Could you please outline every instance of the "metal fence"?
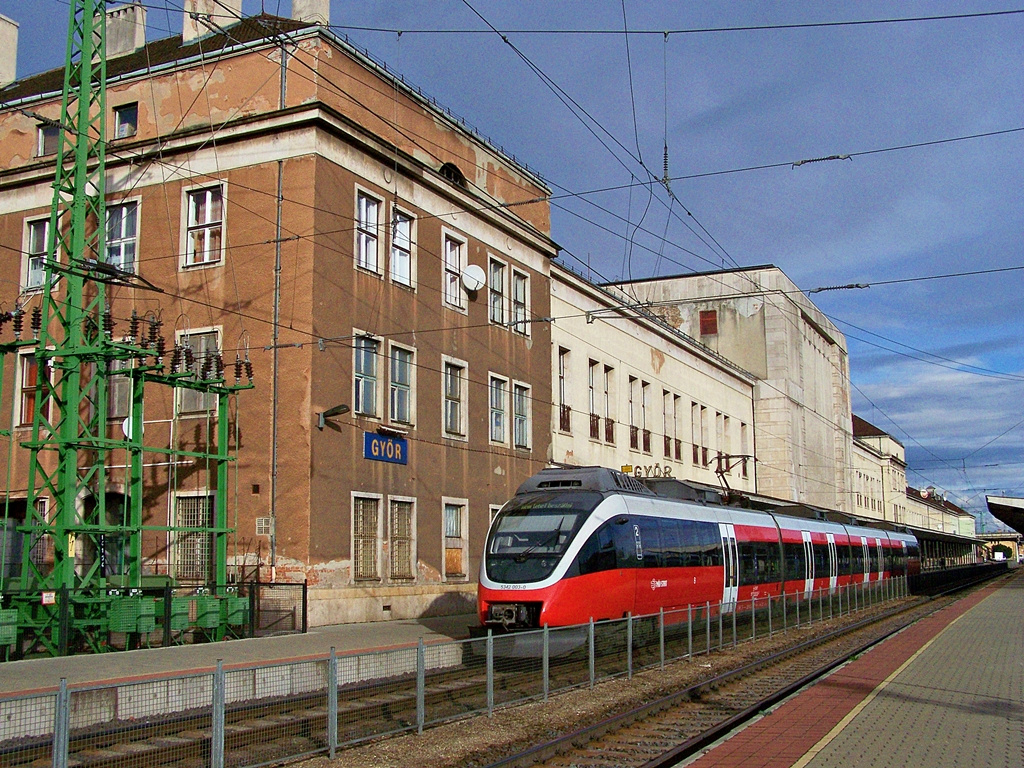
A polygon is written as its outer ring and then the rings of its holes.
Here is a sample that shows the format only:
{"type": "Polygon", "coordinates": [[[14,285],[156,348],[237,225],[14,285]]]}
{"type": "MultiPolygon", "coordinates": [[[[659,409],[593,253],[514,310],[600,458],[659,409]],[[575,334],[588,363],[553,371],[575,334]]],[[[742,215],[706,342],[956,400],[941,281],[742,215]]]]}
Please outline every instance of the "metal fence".
{"type": "Polygon", "coordinates": [[[808,593],[758,597],[733,606],[707,603],[651,615],[503,635],[339,656],[333,650],[322,657],[290,663],[226,668],[219,662],[213,673],[179,675],[69,689],[63,681],[56,692],[0,698],[0,760],[4,765],[103,766],[259,766],[317,754],[334,755],[339,748],[384,735],[410,731],[526,701],[545,699],[554,692],[594,686],[597,682],[703,654],[835,618],[907,595],[907,580],[900,578],[808,593]]]}

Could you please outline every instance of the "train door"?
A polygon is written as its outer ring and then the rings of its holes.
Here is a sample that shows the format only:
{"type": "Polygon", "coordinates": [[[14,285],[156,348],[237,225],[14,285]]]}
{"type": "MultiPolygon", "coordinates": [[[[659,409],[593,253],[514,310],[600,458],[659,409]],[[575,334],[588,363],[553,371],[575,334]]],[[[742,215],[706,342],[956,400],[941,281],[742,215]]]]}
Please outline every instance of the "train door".
{"type": "Polygon", "coordinates": [[[863,581],[868,583],[871,579],[871,561],[869,545],[866,537],[860,536],[863,561],[862,571],[863,569],[863,581]]]}
{"type": "Polygon", "coordinates": [[[876,580],[880,581],[884,578],[885,566],[885,562],[883,545],[881,539],[876,539],[876,547],[878,558],[878,567],[876,580]]]}
{"type": "Polygon", "coordinates": [[[830,594],[835,593],[838,583],[838,553],[834,534],[828,532],[826,535],[827,540],[829,579],[829,588],[830,594]]]}
{"type": "Polygon", "coordinates": [[[721,523],[719,524],[723,550],[724,582],[721,612],[725,613],[734,611],[738,598],[738,553],[734,525],[721,523]]]}
{"type": "Polygon", "coordinates": [[[814,580],[814,566],[813,547],[810,532],[806,531],[802,531],[803,546],[805,555],[805,572],[804,591],[805,599],[810,599],[813,590],[814,580]]]}

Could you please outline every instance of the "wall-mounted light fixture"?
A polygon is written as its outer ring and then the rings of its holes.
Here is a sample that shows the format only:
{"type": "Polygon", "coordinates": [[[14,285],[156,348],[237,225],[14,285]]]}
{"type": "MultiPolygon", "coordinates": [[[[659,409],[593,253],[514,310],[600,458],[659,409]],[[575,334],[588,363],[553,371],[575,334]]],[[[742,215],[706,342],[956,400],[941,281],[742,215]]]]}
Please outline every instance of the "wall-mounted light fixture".
{"type": "Polygon", "coordinates": [[[346,404],[340,404],[317,414],[317,427],[320,431],[324,429],[327,418],[344,414],[350,412],[350,407],[346,404]]]}

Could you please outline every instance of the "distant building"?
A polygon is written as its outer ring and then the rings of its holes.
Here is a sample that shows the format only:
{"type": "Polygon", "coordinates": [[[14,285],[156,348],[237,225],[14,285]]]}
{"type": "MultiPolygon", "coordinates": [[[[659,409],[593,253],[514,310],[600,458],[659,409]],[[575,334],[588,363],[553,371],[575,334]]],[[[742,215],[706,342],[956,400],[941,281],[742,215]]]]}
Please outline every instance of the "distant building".
{"type": "Polygon", "coordinates": [[[618,283],[614,286],[637,303],[645,303],[668,324],[754,376],[754,443],[756,451],[758,492],[768,495],[852,513],[850,503],[853,442],[849,385],[849,366],[844,336],[778,267],[766,265],[618,283]]]}
{"type": "Polygon", "coordinates": [[[856,515],[907,524],[906,465],[904,447],[899,441],[857,415],[853,415],[853,469],[854,481],[851,509],[856,515]]]}

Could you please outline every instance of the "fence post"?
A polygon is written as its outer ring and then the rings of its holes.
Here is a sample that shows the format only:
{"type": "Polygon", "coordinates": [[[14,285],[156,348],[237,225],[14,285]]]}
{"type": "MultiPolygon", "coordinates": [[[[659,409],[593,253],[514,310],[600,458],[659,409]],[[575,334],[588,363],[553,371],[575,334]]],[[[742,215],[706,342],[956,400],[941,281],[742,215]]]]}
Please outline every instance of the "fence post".
{"type": "Polygon", "coordinates": [[[213,679],[211,724],[212,728],[210,762],[211,768],[224,768],[225,676],[222,659],[218,659],[213,679]]]}
{"type": "Polygon", "coordinates": [[[627,612],[626,618],[627,624],[626,638],[627,648],[627,679],[632,679],[633,659],[633,620],[631,612],[627,612]]]}
{"type": "Polygon", "coordinates": [[[422,734],[425,721],[425,650],[423,638],[419,636],[417,644],[416,669],[416,700],[417,722],[417,733],[422,734]]]}
{"type": "Polygon", "coordinates": [[[665,662],[665,632],[664,609],[662,606],[659,610],[659,638],[660,660],[660,668],[664,670],[665,662]]]}
{"type": "Polygon", "coordinates": [[[769,639],[772,639],[773,635],[773,625],[772,621],[773,607],[772,603],[773,601],[772,597],[769,593],[768,600],[768,619],[769,635],[769,639]]]}
{"type": "Polygon", "coordinates": [[[52,750],[52,768],[67,768],[69,747],[69,730],[70,696],[68,691],[66,678],[61,678],[55,703],[54,720],[54,730],[52,750]]]}
{"type": "Polygon", "coordinates": [[[493,631],[489,628],[487,633],[486,646],[486,679],[487,711],[488,717],[493,717],[494,699],[494,666],[493,631]]]}
{"type": "Polygon", "coordinates": [[[795,597],[796,619],[796,627],[799,628],[801,624],[800,609],[800,594],[796,592],[795,597]]]}
{"type": "Polygon", "coordinates": [[[546,622],[543,627],[543,642],[542,665],[543,687],[543,700],[547,701],[549,696],[550,676],[550,650],[549,627],[546,622]]]}
{"type": "Polygon", "coordinates": [[[338,668],[336,650],[332,645],[328,662],[327,721],[327,730],[329,749],[329,755],[332,760],[335,756],[338,744],[338,668]]]}
{"type": "Polygon", "coordinates": [[[595,638],[594,619],[590,616],[588,627],[588,650],[589,676],[590,688],[593,689],[595,682],[595,638]]]}
{"type": "Polygon", "coordinates": [[[710,601],[706,601],[705,612],[706,639],[705,653],[709,656],[711,648],[711,632],[710,609],[710,601]]]}
{"type": "Polygon", "coordinates": [[[692,604],[688,604],[688,646],[687,661],[692,661],[693,650],[692,615],[692,604]]]}

